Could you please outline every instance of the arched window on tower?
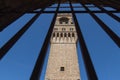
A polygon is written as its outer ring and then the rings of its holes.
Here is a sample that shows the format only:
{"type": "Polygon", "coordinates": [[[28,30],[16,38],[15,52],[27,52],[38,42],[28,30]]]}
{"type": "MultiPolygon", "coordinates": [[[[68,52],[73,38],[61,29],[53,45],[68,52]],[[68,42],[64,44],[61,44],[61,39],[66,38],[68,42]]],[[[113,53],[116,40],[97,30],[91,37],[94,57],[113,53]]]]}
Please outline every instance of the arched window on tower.
{"type": "Polygon", "coordinates": [[[76,34],[72,33],[72,37],[75,37],[75,35],[76,34]]]}
{"type": "Polygon", "coordinates": [[[63,33],[61,33],[61,37],[63,37],[63,33]]]}
{"type": "Polygon", "coordinates": [[[59,37],[59,33],[57,33],[57,37],[59,37]]]}
{"type": "Polygon", "coordinates": [[[61,24],[66,23],[64,24],[68,24],[69,20],[67,17],[61,17],[59,20],[60,25],[61,24]]]}
{"type": "Polygon", "coordinates": [[[55,33],[53,33],[53,37],[55,37],[55,33]]]}
{"type": "Polygon", "coordinates": [[[70,37],[70,33],[68,33],[68,37],[70,37]]]}
{"type": "Polygon", "coordinates": [[[64,37],[67,37],[67,35],[68,34],[64,33],[64,37]]]}

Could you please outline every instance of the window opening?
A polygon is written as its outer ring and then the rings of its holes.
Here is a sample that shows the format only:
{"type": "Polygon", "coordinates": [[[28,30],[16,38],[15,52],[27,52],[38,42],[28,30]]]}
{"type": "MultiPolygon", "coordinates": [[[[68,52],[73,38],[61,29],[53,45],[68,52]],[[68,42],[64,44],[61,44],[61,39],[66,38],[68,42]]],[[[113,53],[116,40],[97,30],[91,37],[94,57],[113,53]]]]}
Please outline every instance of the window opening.
{"type": "Polygon", "coordinates": [[[59,33],[57,33],[57,37],[59,37],[59,33]]]}
{"type": "Polygon", "coordinates": [[[63,33],[61,33],[61,37],[63,37],[63,33]]]}
{"type": "Polygon", "coordinates": [[[72,33],[72,37],[75,37],[74,33],[72,33]]]}
{"type": "Polygon", "coordinates": [[[70,37],[70,33],[68,33],[68,37],[70,37]]]}
{"type": "Polygon", "coordinates": [[[53,37],[55,37],[55,33],[53,33],[53,37]]]}
{"type": "Polygon", "coordinates": [[[64,71],[64,67],[60,67],[60,71],[64,71]]]}
{"type": "Polygon", "coordinates": [[[73,22],[70,23],[73,24],[73,22]]]}
{"type": "Polygon", "coordinates": [[[65,37],[68,35],[65,33],[64,36],[65,37]]]}

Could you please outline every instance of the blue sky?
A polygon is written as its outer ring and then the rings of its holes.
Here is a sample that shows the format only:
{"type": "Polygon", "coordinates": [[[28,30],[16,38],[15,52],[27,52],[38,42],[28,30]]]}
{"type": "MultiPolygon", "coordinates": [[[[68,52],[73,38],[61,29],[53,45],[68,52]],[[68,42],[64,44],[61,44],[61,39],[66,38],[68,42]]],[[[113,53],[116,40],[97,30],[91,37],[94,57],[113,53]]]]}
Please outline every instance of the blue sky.
{"type": "MultiPolygon", "coordinates": [[[[42,14],[27,31],[18,41],[7,54],[0,62],[0,80],[29,80],[31,74],[34,67],[34,65],[40,50],[46,34],[51,22],[52,18],[53,18],[53,14],[42,14]]],[[[97,74],[99,79],[100,80],[119,80],[120,78],[119,73],[120,75],[120,48],[117,47],[117,46],[110,38],[95,21],[89,14],[76,14],[77,18],[79,23],[89,51],[97,74]]],[[[10,25],[4,31],[0,32],[0,47],[1,47],[18,31],[22,28],[25,23],[29,21],[35,14],[26,14],[24,15],[16,21],[10,25]]],[[[120,37],[120,23],[116,21],[106,14],[94,14],[96,15],[102,20],[120,37]]],[[[87,80],[84,66],[80,49],[79,43],[77,44],[78,50],[78,54],[80,69],[81,75],[81,79],[83,80],[87,80]]],[[[42,75],[41,80],[44,80],[45,68],[46,68],[47,60],[49,54],[49,50],[48,49],[47,56],[42,75]]],[[[119,17],[120,17],[120,13],[114,13],[119,17]]],[[[112,8],[104,8],[109,10],[112,8]]],[[[81,8],[81,10],[86,10],[83,8],[81,8]]],[[[95,8],[91,10],[95,10],[97,8],[95,8]]],[[[77,8],[74,10],[78,10],[77,8]]]]}

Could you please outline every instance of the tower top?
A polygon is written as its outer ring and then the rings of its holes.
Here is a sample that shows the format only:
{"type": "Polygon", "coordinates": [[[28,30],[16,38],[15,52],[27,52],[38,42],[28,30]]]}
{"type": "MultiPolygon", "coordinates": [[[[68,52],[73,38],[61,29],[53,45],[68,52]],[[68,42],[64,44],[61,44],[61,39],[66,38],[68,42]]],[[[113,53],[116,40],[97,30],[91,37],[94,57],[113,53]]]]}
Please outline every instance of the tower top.
{"type": "Polygon", "coordinates": [[[54,28],[51,39],[51,43],[76,43],[77,39],[77,35],[74,23],[72,18],[72,14],[70,13],[64,13],[60,14],[60,12],[57,16],[57,17],[54,28]]]}

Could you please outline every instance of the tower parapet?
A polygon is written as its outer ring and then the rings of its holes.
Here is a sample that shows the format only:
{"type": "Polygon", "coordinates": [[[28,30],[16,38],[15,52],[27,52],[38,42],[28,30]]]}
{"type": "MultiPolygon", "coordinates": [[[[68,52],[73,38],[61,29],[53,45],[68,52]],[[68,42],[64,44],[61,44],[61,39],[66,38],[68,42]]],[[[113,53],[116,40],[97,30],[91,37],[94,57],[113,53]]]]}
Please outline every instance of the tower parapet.
{"type": "Polygon", "coordinates": [[[77,35],[74,23],[72,19],[72,14],[68,13],[63,13],[65,14],[58,14],[55,25],[53,31],[51,38],[51,43],[76,43],[77,41],[77,35]]]}

